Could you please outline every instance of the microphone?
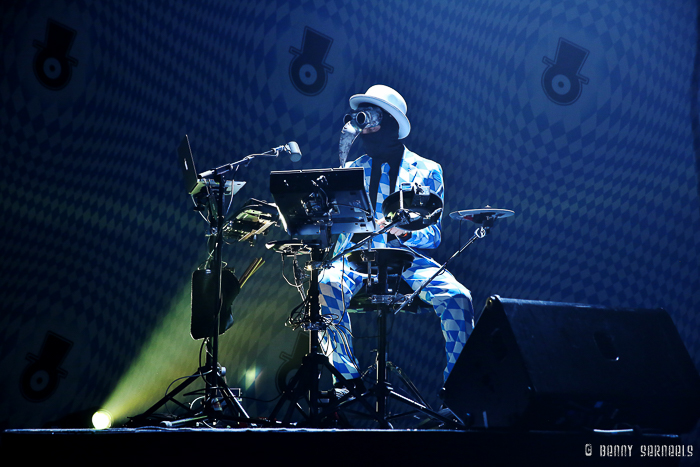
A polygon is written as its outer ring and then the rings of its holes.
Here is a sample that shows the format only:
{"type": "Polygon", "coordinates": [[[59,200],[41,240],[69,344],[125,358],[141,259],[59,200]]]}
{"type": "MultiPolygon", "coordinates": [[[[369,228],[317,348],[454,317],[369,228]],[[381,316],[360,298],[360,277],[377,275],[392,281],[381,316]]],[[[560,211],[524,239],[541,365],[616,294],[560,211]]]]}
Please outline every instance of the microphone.
{"type": "Polygon", "coordinates": [[[299,147],[297,143],[292,141],[287,144],[273,148],[265,153],[264,154],[274,154],[275,157],[278,157],[281,151],[284,151],[290,154],[290,158],[292,162],[296,162],[300,161],[301,157],[301,152],[299,147]]]}
{"type": "Polygon", "coordinates": [[[292,162],[297,162],[301,160],[302,155],[299,147],[297,143],[293,141],[291,141],[283,148],[290,154],[290,158],[292,162]]]}
{"type": "Polygon", "coordinates": [[[278,157],[281,151],[284,151],[290,154],[290,158],[292,162],[297,162],[301,160],[301,152],[297,142],[291,141],[287,144],[273,148],[260,154],[254,154],[247,156],[240,161],[232,163],[198,174],[198,178],[203,179],[208,179],[215,175],[219,175],[228,172],[242,163],[247,167],[251,160],[258,156],[267,156],[278,157]]]}

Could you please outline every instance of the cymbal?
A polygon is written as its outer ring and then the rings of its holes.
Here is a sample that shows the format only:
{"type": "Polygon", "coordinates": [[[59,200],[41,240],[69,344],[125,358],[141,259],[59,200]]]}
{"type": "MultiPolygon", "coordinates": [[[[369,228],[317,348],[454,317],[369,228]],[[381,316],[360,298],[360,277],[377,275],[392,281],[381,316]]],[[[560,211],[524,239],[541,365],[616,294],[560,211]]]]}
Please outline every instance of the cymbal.
{"type": "Polygon", "coordinates": [[[451,213],[450,218],[461,221],[466,220],[471,221],[477,224],[482,224],[488,219],[496,219],[509,217],[515,214],[512,210],[488,208],[456,211],[451,213]]]}

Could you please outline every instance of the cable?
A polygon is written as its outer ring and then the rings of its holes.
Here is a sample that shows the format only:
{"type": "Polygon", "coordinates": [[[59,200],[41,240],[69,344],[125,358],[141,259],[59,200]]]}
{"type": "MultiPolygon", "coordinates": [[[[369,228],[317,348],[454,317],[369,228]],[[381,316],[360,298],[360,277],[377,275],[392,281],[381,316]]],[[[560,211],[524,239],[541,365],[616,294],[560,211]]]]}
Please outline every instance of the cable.
{"type": "Polygon", "coordinates": [[[302,299],[305,300],[306,298],[303,288],[305,281],[301,278],[301,274],[297,274],[297,271],[301,271],[298,265],[298,262],[295,255],[292,263],[294,274],[294,284],[287,278],[285,271],[285,256],[287,255],[282,254],[282,275],[286,283],[291,286],[297,289],[302,299]]]}
{"type": "MultiPolygon", "coordinates": [[[[227,215],[230,210],[234,196],[234,182],[239,166],[236,166],[235,170],[232,177],[231,178],[231,192],[229,196],[229,203],[225,211],[225,215],[227,215]]],[[[219,188],[224,190],[224,196],[226,192],[225,189],[225,184],[224,182],[224,186],[219,188]]]]}
{"type": "Polygon", "coordinates": [[[305,308],[308,302],[308,299],[305,300],[294,308],[293,308],[287,321],[286,325],[290,327],[294,330],[299,329],[297,328],[302,327],[305,322],[306,318],[305,313],[299,313],[299,310],[305,308]]]}

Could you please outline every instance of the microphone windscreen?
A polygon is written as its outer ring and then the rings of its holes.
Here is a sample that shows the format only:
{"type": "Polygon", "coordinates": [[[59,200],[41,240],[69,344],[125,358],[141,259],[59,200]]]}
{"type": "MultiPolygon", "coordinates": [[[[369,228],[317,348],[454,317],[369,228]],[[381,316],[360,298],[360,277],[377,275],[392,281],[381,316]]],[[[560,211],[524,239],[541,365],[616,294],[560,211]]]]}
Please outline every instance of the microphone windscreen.
{"type": "Polygon", "coordinates": [[[301,160],[302,155],[299,147],[297,143],[293,141],[292,141],[287,144],[290,154],[290,158],[292,162],[297,162],[301,160]]]}

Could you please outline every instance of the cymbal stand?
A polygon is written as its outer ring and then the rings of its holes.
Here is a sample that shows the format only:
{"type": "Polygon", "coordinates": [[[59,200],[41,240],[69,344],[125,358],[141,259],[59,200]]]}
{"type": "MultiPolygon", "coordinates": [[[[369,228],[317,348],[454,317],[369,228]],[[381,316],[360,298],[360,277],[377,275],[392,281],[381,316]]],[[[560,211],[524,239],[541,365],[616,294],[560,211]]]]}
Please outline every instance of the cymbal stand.
{"type": "Polygon", "coordinates": [[[493,225],[496,217],[488,217],[483,220],[482,224],[475,231],[472,237],[443,264],[431,277],[424,281],[418,289],[417,289],[409,296],[406,299],[394,312],[395,314],[401,311],[413,301],[422,291],[425,287],[444,271],[449,263],[463,252],[478,239],[483,238],[490,232],[490,229],[493,225]]]}

